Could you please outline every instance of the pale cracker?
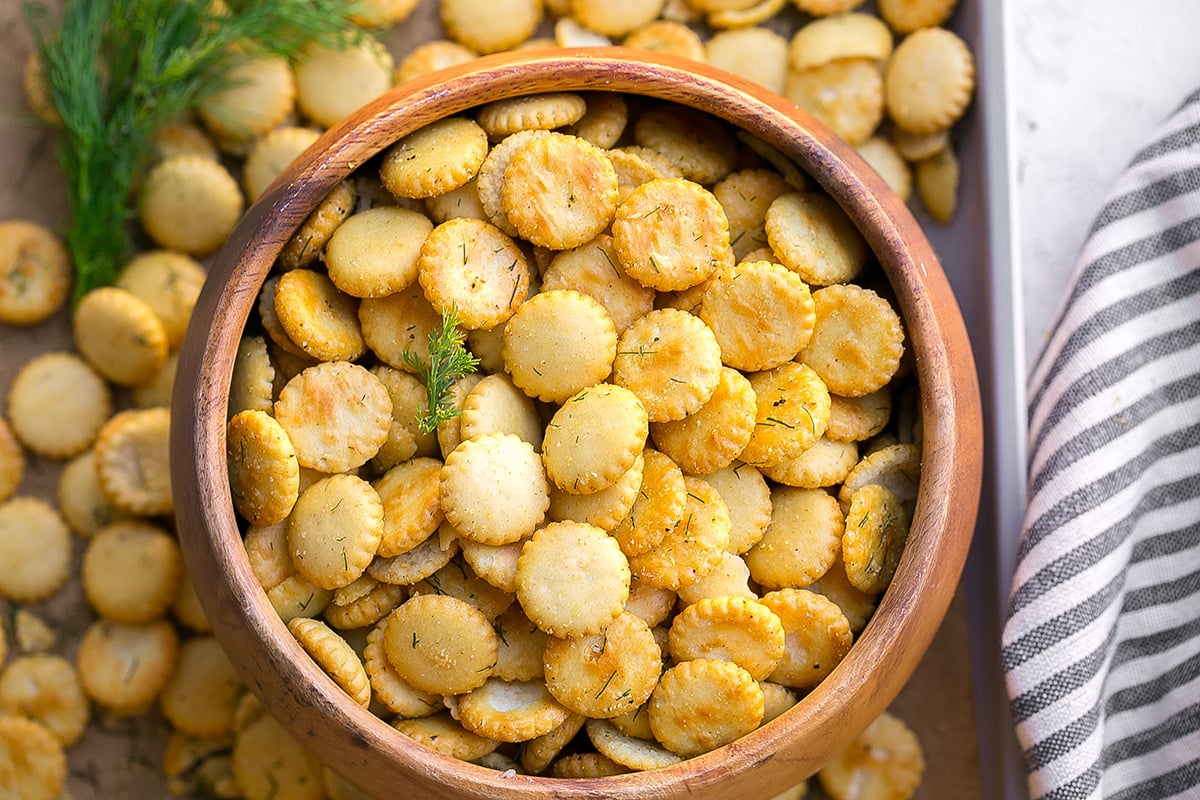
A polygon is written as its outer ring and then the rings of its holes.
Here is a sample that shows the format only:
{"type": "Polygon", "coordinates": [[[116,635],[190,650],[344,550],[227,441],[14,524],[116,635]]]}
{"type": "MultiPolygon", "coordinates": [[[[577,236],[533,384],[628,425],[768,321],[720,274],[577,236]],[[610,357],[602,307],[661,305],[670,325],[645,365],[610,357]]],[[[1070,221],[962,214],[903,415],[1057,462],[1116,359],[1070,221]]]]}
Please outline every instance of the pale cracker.
{"type": "Polygon", "coordinates": [[[339,289],[326,273],[310,269],[295,269],[282,274],[275,288],[274,307],[280,324],[288,339],[310,357],[324,361],[347,361],[356,359],[363,355],[367,346],[362,333],[357,313],[357,300],[339,289]]]}
{"type": "Polygon", "coordinates": [[[335,47],[314,42],[306,44],[292,64],[296,79],[296,103],[301,114],[321,127],[330,128],[370,101],[375,99],[391,88],[394,61],[389,51],[381,42],[370,36],[365,36],[360,39],[335,47]]]}
{"type": "Polygon", "coordinates": [[[612,484],[628,471],[642,450],[648,433],[648,421],[644,405],[632,391],[617,385],[602,383],[584,389],[569,398],[553,415],[547,427],[542,452],[547,477],[561,490],[572,493],[585,494],[598,491],[612,484]]]}
{"type": "Polygon", "coordinates": [[[652,627],[657,626],[664,622],[675,609],[677,596],[674,591],[655,587],[636,579],[631,579],[630,594],[625,606],[625,611],[633,614],[639,617],[652,627]]]}
{"type": "Polygon", "coordinates": [[[301,646],[333,681],[348,694],[353,701],[364,708],[369,704],[371,696],[370,683],[365,669],[356,654],[347,642],[324,623],[318,620],[298,617],[289,621],[288,628],[301,646]]]}
{"type": "Polygon", "coordinates": [[[223,143],[247,143],[267,134],[271,129],[283,123],[293,111],[296,92],[295,80],[287,60],[281,57],[264,55],[237,60],[232,66],[226,80],[216,91],[209,93],[197,102],[197,111],[200,119],[217,140],[223,143]]]}
{"type": "Polygon", "coordinates": [[[790,69],[785,81],[784,95],[810,113],[818,120],[852,145],[868,139],[878,128],[884,117],[885,98],[884,81],[880,66],[871,58],[849,58],[836,60],[802,70],[790,69]]]}
{"type": "Polygon", "coordinates": [[[888,115],[898,127],[917,133],[928,133],[949,127],[961,118],[971,100],[975,85],[975,63],[970,48],[960,36],[947,28],[929,27],[914,31],[898,44],[888,62],[884,78],[884,91],[888,115]]]}
{"type": "Polygon", "coordinates": [[[618,346],[617,329],[602,304],[588,295],[572,289],[550,289],[534,295],[517,310],[505,325],[501,346],[501,357],[513,383],[528,395],[547,402],[562,403],[586,388],[604,380],[611,373],[618,346]]]}
{"type": "Polygon", "coordinates": [[[893,404],[890,387],[886,386],[877,391],[857,397],[845,397],[831,393],[831,417],[825,436],[836,441],[852,441],[861,442],[871,438],[881,432],[887,424],[891,416],[893,404]]]}
{"type": "Polygon", "coordinates": [[[294,161],[319,138],[320,132],[311,128],[292,125],[284,125],[270,131],[255,141],[242,164],[242,184],[248,201],[253,202],[263,195],[271,184],[294,161]]]}
{"type": "Polygon", "coordinates": [[[79,454],[89,447],[113,410],[112,392],[97,371],[85,360],[70,352],[49,351],[32,357],[17,369],[8,390],[7,403],[8,422],[0,439],[0,445],[16,468],[9,492],[0,492],[9,495],[19,482],[21,458],[18,442],[33,453],[54,458],[69,458],[79,454]]]}
{"type": "Polygon", "coordinates": [[[462,536],[460,540],[463,559],[475,574],[493,586],[512,595],[516,590],[516,567],[525,539],[501,545],[482,544],[462,536]]]}
{"type": "Polygon", "coordinates": [[[715,11],[708,14],[706,20],[710,27],[718,30],[725,29],[731,29],[764,24],[776,17],[788,5],[788,0],[760,0],[745,9],[732,9],[715,11]]]}
{"type": "Polygon", "coordinates": [[[551,484],[548,514],[555,521],[569,520],[588,523],[610,531],[627,518],[639,494],[642,484],[644,464],[643,454],[639,454],[633,465],[621,477],[605,488],[589,494],[571,494],[551,484]]]}
{"type": "Polygon", "coordinates": [[[765,230],[771,247],[784,265],[796,272],[809,284],[819,286],[850,281],[859,274],[865,265],[869,251],[865,241],[845,212],[828,196],[813,192],[784,194],[773,202],[767,213],[765,230]]]}
{"type": "Polygon", "coordinates": [[[336,474],[316,482],[301,493],[287,521],[287,542],[294,566],[300,575],[318,587],[332,590],[351,583],[361,575],[374,557],[382,536],[384,509],[378,494],[368,482],[349,474],[336,474]]]}
{"type": "Polygon", "coordinates": [[[72,274],[70,258],[63,242],[50,228],[39,223],[18,219],[0,220],[0,322],[16,325],[30,325],[43,321],[63,307],[69,292],[72,274]]]}
{"type": "Polygon", "coordinates": [[[388,558],[408,552],[428,538],[442,524],[444,516],[439,497],[443,463],[439,459],[428,457],[416,457],[396,464],[372,483],[383,504],[383,521],[382,536],[375,553],[381,557],[388,558]]]}
{"type": "Polygon", "coordinates": [[[533,0],[500,0],[488,6],[488,13],[480,13],[479,6],[470,0],[445,0],[439,5],[442,25],[450,37],[461,44],[481,54],[492,53],[512,48],[534,34],[542,20],[543,14],[542,4],[533,0]]]}
{"type": "Polygon", "coordinates": [[[489,102],[477,110],[475,119],[492,141],[498,141],[523,130],[552,130],[565,127],[578,121],[586,111],[586,102],[580,94],[572,92],[546,92],[535,94],[521,95],[489,102]]]}
{"type": "Polygon", "coordinates": [[[114,716],[127,717],[142,714],[151,708],[169,679],[178,655],[178,635],[170,621],[160,620],[143,625],[124,625],[101,619],[91,623],[80,638],[76,661],[82,690],[92,701],[114,716]]]}
{"type": "Polygon", "coordinates": [[[811,489],[835,486],[843,481],[859,460],[857,443],[853,441],[834,441],[826,435],[819,439],[796,457],[776,464],[762,467],[762,474],[771,480],[784,485],[811,489]]]}
{"type": "Polygon", "coordinates": [[[906,202],[910,199],[913,189],[913,171],[889,139],[881,136],[874,136],[858,145],[856,149],[859,154],[883,179],[902,201],[906,202]]]}
{"type": "Polygon", "coordinates": [[[396,206],[381,206],[353,214],[334,231],[327,244],[324,258],[330,280],[342,291],[354,297],[383,297],[402,290],[414,282],[417,275],[417,261],[422,243],[434,225],[424,214],[396,206]]]}
{"type": "Polygon", "coordinates": [[[126,513],[152,516],[171,513],[174,508],[169,466],[170,411],[164,406],[146,409],[132,409],[119,412],[107,421],[98,433],[94,448],[97,473],[102,491],[115,508],[126,513]]]}
{"type": "Polygon", "coordinates": [[[280,270],[287,270],[309,266],[324,250],[329,239],[336,230],[354,211],[356,195],[353,183],[345,179],[332,188],[283,246],[277,261],[280,270]]]}
{"type": "Polygon", "coordinates": [[[926,211],[938,222],[948,224],[952,221],[957,208],[961,167],[957,156],[951,148],[947,147],[932,156],[917,163],[915,170],[916,191],[926,211]]]}
{"type": "Polygon", "coordinates": [[[731,519],[731,527],[729,553],[743,554],[761,539],[770,520],[772,508],[770,488],[761,472],[754,467],[743,463],[736,464],[703,476],[704,480],[714,487],[726,503],[731,519]]]}
{"type": "Polygon", "coordinates": [[[708,64],[743,78],[778,94],[782,94],[788,69],[788,40],[773,30],[764,26],[750,25],[717,31],[706,43],[706,60],[708,64]]]}
{"type": "Polygon", "coordinates": [[[318,758],[312,754],[271,715],[264,712],[238,730],[232,750],[232,772],[238,789],[245,800],[269,800],[286,797],[298,800],[319,800],[322,796],[321,782],[322,766],[318,758]]]}
{"type": "Polygon", "coordinates": [[[744,555],[754,581],[767,590],[788,587],[805,587],[825,574],[831,567],[840,551],[845,519],[836,499],[824,490],[778,486],[772,492],[772,519],[762,539],[744,555]]]}
{"type": "Polygon", "coordinates": [[[845,656],[853,641],[848,620],[836,604],[824,596],[805,589],[785,588],[768,593],[761,598],[761,602],[777,614],[783,623],[786,635],[785,654],[779,666],[770,676],[770,680],[798,690],[811,688],[824,679],[845,656]]]}
{"type": "Polygon", "coordinates": [[[465,439],[488,433],[511,433],[530,444],[536,451],[540,451],[544,431],[538,408],[533,399],[516,387],[507,375],[500,373],[486,376],[469,391],[463,402],[460,420],[460,435],[465,439]]]}
{"type": "Polygon", "coordinates": [[[419,44],[400,60],[394,74],[394,84],[399,85],[425,74],[469,61],[478,56],[476,52],[456,42],[444,39],[433,39],[419,44]]]}
{"type": "Polygon", "coordinates": [[[549,733],[566,721],[570,714],[549,692],[542,681],[506,681],[492,676],[484,684],[458,698],[458,718],[464,728],[485,737],[504,742],[523,742],[549,733]]]}
{"type": "Polygon", "coordinates": [[[659,16],[664,0],[626,0],[626,2],[614,3],[603,0],[572,0],[571,5],[572,15],[583,25],[604,35],[615,37],[623,36],[653,21],[659,16]]]}
{"type": "Polygon", "coordinates": [[[169,339],[165,327],[149,304],[129,291],[111,286],[92,290],[79,300],[73,311],[73,338],[79,353],[107,380],[117,385],[128,386],[144,382],[163,366],[169,352],[169,339]]]}
{"type": "Polygon", "coordinates": [[[143,520],[128,520],[113,523],[97,532],[89,541],[84,551],[80,567],[80,577],[85,596],[91,608],[102,617],[117,622],[129,624],[147,623],[164,617],[178,593],[184,568],[180,546],[174,537],[158,526],[143,520]]]}
{"type": "Polygon", "coordinates": [[[817,774],[817,781],[833,800],[905,800],[914,796],[921,784],[925,769],[925,758],[920,742],[909,726],[893,714],[884,712],[861,734],[837,756],[823,766],[817,774]]]}
{"type": "Polygon", "coordinates": [[[549,487],[541,458],[531,445],[513,434],[487,433],[465,440],[448,455],[441,471],[439,494],[443,513],[460,535],[487,544],[506,544],[528,536],[543,520],[549,505],[549,487]]]}
{"type": "Polygon", "coordinates": [[[425,198],[424,207],[427,214],[436,224],[453,218],[464,217],[487,220],[488,218],[481,201],[478,186],[478,175],[460,186],[437,196],[425,198]]]}
{"type": "Polygon", "coordinates": [[[392,402],[392,418],[387,438],[371,461],[371,465],[380,472],[384,472],[396,465],[411,458],[430,456],[439,453],[435,432],[422,432],[418,422],[426,413],[428,406],[427,393],[424,384],[412,374],[382,364],[374,367],[370,370],[383,384],[392,402]]]}
{"type": "Polygon", "coordinates": [[[199,257],[213,253],[222,245],[232,231],[244,209],[243,194],[238,182],[221,163],[200,155],[184,154],[167,158],[151,168],[142,187],[137,209],[138,219],[146,233],[157,245],[199,257]]]}
{"type": "Polygon", "coordinates": [[[429,363],[428,335],[441,324],[441,316],[426,299],[420,285],[415,284],[386,297],[365,299],[359,304],[358,315],[364,340],[372,353],[386,364],[394,368],[412,372],[414,367],[405,359],[406,351],[423,363],[429,363]]]}
{"type": "Polygon", "coordinates": [[[233,734],[234,714],[238,700],[246,688],[222,647],[213,636],[197,636],[182,642],[177,663],[159,699],[160,708],[173,729],[193,736],[216,737],[233,734]]]}
{"type": "Polygon", "coordinates": [[[569,16],[562,16],[554,22],[554,37],[556,45],[560,47],[582,47],[605,46],[613,44],[611,39],[582,25],[569,16]]]}
{"type": "Polygon", "coordinates": [[[807,23],[798,29],[789,42],[788,57],[791,68],[798,71],[821,66],[840,59],[855,58],[864,58],[883,63],[892,54],[893,36],[887,25],[874,14],[856,12],[820,18],[807,23]]]}
{"type": "Polygon", "coordinates": [[[693,604],[705,599],[723,597],[736,597],[755,600],[759,597],[750,586],[750,573],[744,559],[728,551],[722,553],[717,567],[695,583],[678,589],[678,598],[682,603],[693,604]]]}
{"type": "Polygon", "coordinates": [[[168,356],[161,367],[147,380],[130,388],[130,399],[133,406],[139,408],[146,408],[156,406],[171,406],[172,394],[179,361],[179,351],[172,351],[168,356]]]}

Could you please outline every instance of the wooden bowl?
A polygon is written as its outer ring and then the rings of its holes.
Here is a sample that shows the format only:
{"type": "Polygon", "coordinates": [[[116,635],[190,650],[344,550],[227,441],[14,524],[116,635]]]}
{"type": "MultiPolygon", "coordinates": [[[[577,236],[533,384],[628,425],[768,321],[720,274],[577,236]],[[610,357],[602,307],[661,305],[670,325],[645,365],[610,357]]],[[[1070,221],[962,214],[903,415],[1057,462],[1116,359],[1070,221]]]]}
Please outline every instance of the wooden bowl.
{"type": "Polygon", "coordinates": [[[772,92],[696,63],[617,47],[494,55],[402,85],[326,133],[250,208],[213,265],[183,345],[174,397],[171,466],[179,533],[192,578],[213,628],[244,680],[284,725],[328,763],[380,796],[498,800],[602,797],[620,799],[767,797],[815,772],[885,709],[904,685],[937,631],[958,584],[975,522],[981,480],[982,430],[979,392],[972,352],[958,306],[937,258],[907,208],[848,146],[798,108],[772,92]],[[659,770],[595,779],[562,780],[507,774],[443,756],[409,739],[356,704],[300,649],[268,601],[248,564],[231,503],[225,452],[226,407],[234,354],[261,284],[285,241],[333,186],[396,139],[434,120],[499,98],[554,90],[612,90],[670,100],[712,113],[760,137],[806,169],[855,221],[891,281],[906,326],[919,380],[924,429],[923,472],[908,544],[894,580],[848,655],[826,679],[781,717],[725,747],[659,770]]]}

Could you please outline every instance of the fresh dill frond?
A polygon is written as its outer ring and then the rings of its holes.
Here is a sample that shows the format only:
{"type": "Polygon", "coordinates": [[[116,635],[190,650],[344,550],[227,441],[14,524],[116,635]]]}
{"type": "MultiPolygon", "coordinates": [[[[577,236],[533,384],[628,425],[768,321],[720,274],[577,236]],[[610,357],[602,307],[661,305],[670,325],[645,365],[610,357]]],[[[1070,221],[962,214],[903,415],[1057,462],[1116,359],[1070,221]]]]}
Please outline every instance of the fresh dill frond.
{"type": "Polygon", "coordinates": [[[404,362],[419,375],[425,384],[427,396],[427,410],[417,419],[420,430],[427,434],[435,431],[439,424],[460,414],[460,409],[456,407],[451,392],[454,383],[477,369],[480,360],[465,348],[466,334],[460,329],[457,311],[452,308],[442,313],[440,324],[431,331],[428,338],[429,362],[425,363],[411,349],[406,348],[403,354],[404,362]]]}
{"type": "Polygon", "coordinates": [[[199,100],[228,85],[230,70],[246,59],[264,55],[293,56],[309,41],[339,47],[363,35],[351,19],[359,3],[337,0],[66,0],[58,17],[40,3],[28,0],[23,8],[62,125],[57,155],[67,181],[70,218],[65,236],[75,266],[75,299],[96,287],[111,284],[131,253],[132,237],[128,225],[135,215],[134,192],[154,135],[161,125],[181,115],[199,100]]]}

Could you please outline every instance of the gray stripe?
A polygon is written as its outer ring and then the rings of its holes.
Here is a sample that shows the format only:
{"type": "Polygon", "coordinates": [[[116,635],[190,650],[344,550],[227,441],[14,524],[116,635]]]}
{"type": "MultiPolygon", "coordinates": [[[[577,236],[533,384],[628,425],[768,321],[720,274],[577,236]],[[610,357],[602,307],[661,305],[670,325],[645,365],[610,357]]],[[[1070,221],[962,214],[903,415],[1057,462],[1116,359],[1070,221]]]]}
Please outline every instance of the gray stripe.
{"type": "Polygon", "coordinates": [[[1108,332],[1139,316],[1200,292],[1200,269],[1195,269],[1146,289],[1138,293],[1121,298],[1076,325],[1055,356],[1055,362],[1036,391],[1032,393],[1030,408],[1035,409],[1039,406],[1050,383],[1084,347],[1108,332]]]}
{"type": "Polygon", "coordinates": [[[1155,360],[1184,351],[1200,344],[1200,319],[1191,319],[1186,325],[1158,334],[1153,337],[1132,342],[1132,346],[1082,374],[1073,382],[1059,391],[1031,443],[1031,451],[1036,452],[1056,426],[1065,417],[1079,404],[1124,379],[1134,372],[1145,367],[1155,360]]]}
{"type": "MultiPolygon", "coordinates": [[[[1079,297],[1103,280],[1120,272],[1179,250],[1200,238],[1200,217],[1194,217],[1118,248],[1105,254],[1090,262],[1081,270],[1066,303],[1061,307],[1064,314],[1066,309],[1074,306],[1079,297]]],[[[1061,327],[1064,317],[1061,313],[1052,326],[1056,328],[1061,327]]]]}
{"type": "MultiPolygon", "coordinates": [[[[1130,711],[1150,705],[1160,700],[1172,691],[1193,681],[1200,677],[1200,652],[1170,669],[1154,675],[1152,679],[1126,688],[1114,693],[1107,701],[1105,711],[1108,716],[1130,711]]],[[[1200,716],[1193,721],[1200,722],[1200,716]]],[[[1200,714],[1200,704],[1197,709],[1200,714]]]]}
{"type": "MultiPolygon", "coordinates": [[[[1104,447],[1135,430],[1141,424],[1168,408],[1200,397],[1200,372],[1195,372],[1159,387],[1150,393],[1141,397],[1131,405],[1116,411],[1108,417],[1081,431],[1058,447],[1030,481],[1031,493],[1037,495],[1063,470],[1080,460],[1094,454],[1104,447]]],[[[1171,422],[1178,424],[1184,421],[1177,415],[1171,422]]]]}
{"type": "MultiPolygon", "coordinates": [[[[1130,512],[1096,536],[1047,564],[1026,579],[1012,594],[1009,615],[1015,613],[1043,594],[1098,563],[1124,542],[1144,513],[1189,501],[1200,496],[1200,481],[1190,475],[1180,480],[1156,486],[1144,493],[1130,512]]],[[[1182,546],[1188,547],[1195,543],[1194,534],[1186,531],[1180,538],[1182,546]]],[[[1136,560],[1139,545],[1135,545],[1131,560],[1136,560]]]]}
{"type": "Polygon", "coordinates": [[[1175,131],[1162,137],[1146,147],[1137,154],[1130,163],[1130,167],[1182,150],[1194,147],[1200,136],[1200,122],[1175,131]]]}
{"type": "MultiPolygon", "coordinates": [[[[1072,752],[1095,733],[1100,717],[1100,710],[1094,705],[1087,712],[1064,727],[1050,734],[1024,751],[1026,760],[1032,770],[1040,770],[1045,768],[1059,758],[1072,752]]],[[[1072,797],[1076,795],[1058,795],[1051,793],[1046,797],[1072,797]]],[[[1090,769],[1099,769],[1102,763],[1098,762],[1090,769]]]]}
{"type": "Polygon", "coordinates": [[[1122,607],[1122,612],[1143,610],[1157,606],[1175,603],[1200,593],[1200,569],[1171,580],[1127,591],[1122,607]]]}
{"type": "Polygon", "coordinates": [[[1135,189],[1112,199],[1102,208],[1089,231],[1089,238],[1104,228],[1125,218],[1165,203],[1177,197],[1200,189],[1200,165],[1170,174],[1163,178],[1135,189]]]}
{"type": "Polygon", "coordinates": [[[1142,479],[1147,470],[1157,461],[1200,446],[1200,422],[1149,442],[1138,455],[1127,460],[1113,471],[1077,488],[1064,496],[1027,526],[1018,549],[1018,563],[1044,538],[1056,532],[1070,520],[1087,511],[1096,508],[1109,498],[1142,479]]]}
{"type": "Polygon", "coordinates": [[[1015,722],[1023,722],[1044,709],[1049,707],[1086,684],[1103,670],[1116,637],[1116,627],[1111,625],[1104,641],[1096,648],[1079,660],[1056,672],[1048,678],[1011,700],[1010,706],[1015,722]]]}
{"type": "Polygon", "coordinates": [[[1195,797],[1195,792],[1188,791],[1200,784],[1200,758],[1195,758],[1164,774],[1112,794],[1106,800],[1159,800],[1176,796],[1180,796],[1195,797]]]}
{"type": "Polygon", "coordinates": [[[1195,616],[1180,625],[1143,636],[1131,638],[1119,643],[1112,661],[1112,666],[1116,667],[1128,661],[1151,657],[1175,648],[1181,643],[1194,638],[1200,639],[1200,616],[1195,616]]]}
{"type": "Polygon", "coordinates": [[[1102,769],[1100,762],[1096,762],[1086,771],[1069,782],[1053,789],[1035,800],[1087,800],[1092,797],[1095,790],[1100,784],[1102,769]]]}
{"type": "Polygon", "coordinates": [[[1005,671],[1011,671],[1029,659],[1039,654],[1079,631],[1096,620],[1102,613],[1119,600],[1124,587],[1126,576],[1123,572],[1115,575],[1109,582],[1068,610],[1030,629],[1013,641],[1003,645],[1001,654],[1005,671]]]}
{"type": "Polygon", "coordinates": [[[1106,767],[1148,754],[1167,746],[1180,738],[1200,729],[1200,702],[1182,709],[1164,719],[1156,726],[1114,742],[1104,748],[1104,757],[1106,767]]]}

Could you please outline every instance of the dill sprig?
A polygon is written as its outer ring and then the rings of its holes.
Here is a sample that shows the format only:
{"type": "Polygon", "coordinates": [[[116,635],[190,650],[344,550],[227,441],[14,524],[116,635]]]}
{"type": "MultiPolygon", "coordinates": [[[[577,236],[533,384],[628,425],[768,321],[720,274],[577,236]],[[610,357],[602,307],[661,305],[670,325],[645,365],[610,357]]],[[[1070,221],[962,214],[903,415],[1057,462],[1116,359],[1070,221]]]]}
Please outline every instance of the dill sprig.
{"type": "Polygon", "coordinates": [[[44,6],[28,0],[25,13],[61,124],[58,158],[67,180],[70,217],[65,237],[75,265],[75,297],[112,282],[131,252],[130,222],[134,215],[133,191],[156,129],[192,107],[198,100],[228,85],[229,71],[243,59],[264,55],[293,56],[309,41],[338,47],[362,35],[350,19],[358,4],[342,0],[66,0],[56,20],[44,6]]]}
{"type": "Polygon", "coordinates": [[[451,391],[455,382],[476,370],[480,361],[465,348],[466,334],[460,329],[457,311],[452,308],[443,312],[440,324],[431,331],[428,337],[429,362],[424,362],[407,347],[403,354],[404,362],[415,371],[425,383],[427,396],[427,409],[417,420],[420,430],[427,434],[433,432],[440,423],[458,416],[461,412],[455,404],[451,391]]]}

